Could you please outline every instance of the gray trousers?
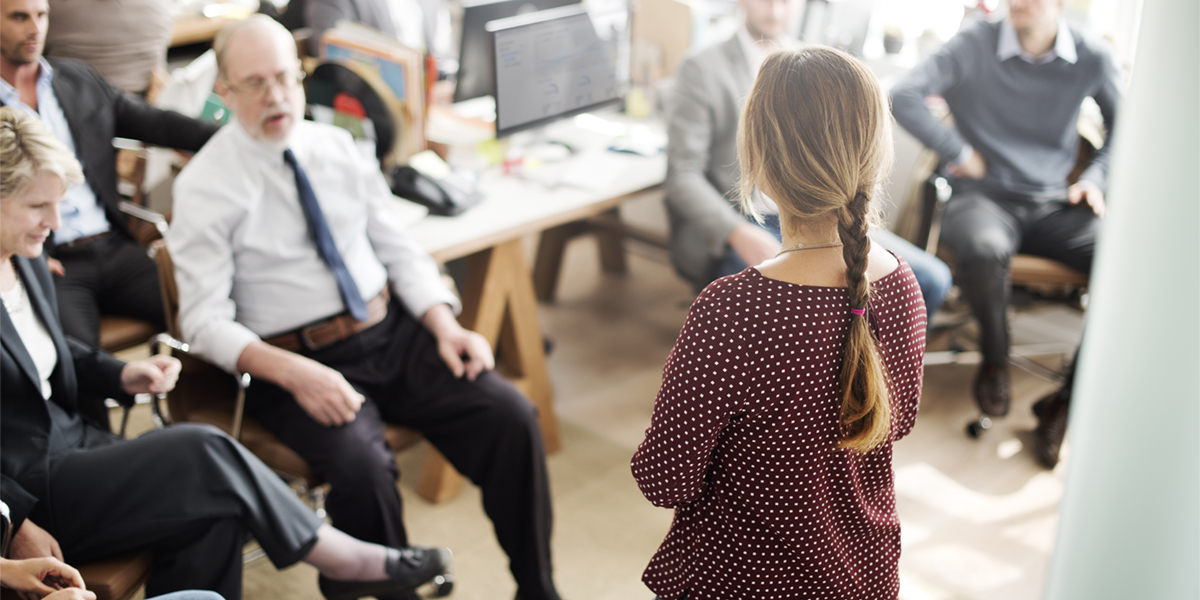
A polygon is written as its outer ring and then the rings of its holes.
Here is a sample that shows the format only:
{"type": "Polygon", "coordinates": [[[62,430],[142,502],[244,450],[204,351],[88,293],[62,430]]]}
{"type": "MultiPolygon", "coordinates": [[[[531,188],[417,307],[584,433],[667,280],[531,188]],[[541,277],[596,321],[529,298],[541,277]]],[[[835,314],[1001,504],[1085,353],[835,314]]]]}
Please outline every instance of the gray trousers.
{"type": "Polygon", "coordinates": [[[1039,200],[1026,195],[1000,193],[976,189],[961,189],[949,201],[943,219],[941,240],[953,251],[957,264],[957,282],[980,324],[980,347],[985,365],[1006,365],[1010,344],[1006,312],[1012,294],[1009,276],[1011,258],[1016,254],[1029,254],[1057,260],[1086,274],[1091,268],[1099,220],[1088,207],[1068,204],[1065,200],[1039,200]]]}

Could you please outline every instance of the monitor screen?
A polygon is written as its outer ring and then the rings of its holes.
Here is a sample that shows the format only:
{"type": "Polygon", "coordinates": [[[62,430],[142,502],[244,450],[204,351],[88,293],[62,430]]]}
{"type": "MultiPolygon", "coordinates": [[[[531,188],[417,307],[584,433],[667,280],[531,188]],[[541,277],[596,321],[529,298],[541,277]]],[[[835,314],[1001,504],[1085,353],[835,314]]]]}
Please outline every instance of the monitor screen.
{"type": "Polygon", "coordinates": [[[488,22],[551,8],[577,4],[580,0],[480,0],[464,3],[458,69],[453,100],[457,102],[495,94],[494,75],[490,34],[484,29],[488,22]]]}
{"type": "Polygon", "coordinates": [[[496,79],[496,130],[499,137],[621,101],[629,84],[629,11],[621,5],[601,9],[586,9],[582,6],[569,6],[488,23],[488,30],[493,33],[496,79]]]}

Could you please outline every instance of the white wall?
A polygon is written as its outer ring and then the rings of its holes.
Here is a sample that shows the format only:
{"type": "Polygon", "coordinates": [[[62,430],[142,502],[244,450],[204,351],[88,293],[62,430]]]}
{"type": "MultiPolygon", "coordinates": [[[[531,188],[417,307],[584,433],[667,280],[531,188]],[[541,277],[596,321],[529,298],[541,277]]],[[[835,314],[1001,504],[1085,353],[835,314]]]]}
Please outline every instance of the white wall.
{"type": "Polygon", "coordinates": [[[1196,0],[1151,0],[1145,3],[1132,86],[1118,117],[1108,219],[1104,222],[1096,262],[1080,367],[1071,416],[1071,454],[1058,541],[1047,586],[1047,600],[1194,600],[1200,597],[1200,305],[1200,87],[1200,49],[1197,32],[1200,14],[1196,0]]]}

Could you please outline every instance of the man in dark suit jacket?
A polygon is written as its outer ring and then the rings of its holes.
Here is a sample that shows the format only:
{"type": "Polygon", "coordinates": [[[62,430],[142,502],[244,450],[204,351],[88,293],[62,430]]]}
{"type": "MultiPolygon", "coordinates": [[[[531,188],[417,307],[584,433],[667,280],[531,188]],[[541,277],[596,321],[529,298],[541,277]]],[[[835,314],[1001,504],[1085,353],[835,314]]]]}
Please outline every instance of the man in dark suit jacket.
{"type": "Polygon", "coordinates": [[[85,63],[68,60],[47,60],[41,57],[48,23],[47,0],[4,0],[0,16],[0,104],[15,106],[41,119],[62,142],[69,146],[83,166],[87,183],[71,187],[63,204],[63,226],[45,245],[60,300],[62,325],[67,334],[91,346],[98,346],[100,314],[115,314],[144,319],[163,327],[163,311],[155,265],[127,230],[125,217],[120,211],[113,137],[122,137],[193,152],[199,149],[217,128],[171,111],[161,111],[121,92],[85,63]]]}

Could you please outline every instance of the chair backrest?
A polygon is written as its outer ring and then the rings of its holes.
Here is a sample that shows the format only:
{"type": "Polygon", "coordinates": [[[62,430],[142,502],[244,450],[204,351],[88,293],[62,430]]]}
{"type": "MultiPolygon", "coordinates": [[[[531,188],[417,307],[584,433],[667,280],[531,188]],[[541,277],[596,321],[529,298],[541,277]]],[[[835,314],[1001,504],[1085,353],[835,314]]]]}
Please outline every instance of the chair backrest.
{"type": "MultiPolygon", "coordinates": [[[[305,480],[310,486],[318,485],[322,481],[301,458],[261,426],[247,418],[238,423],[237,406],[240,385],[235,377],[213,365],[185,351],[172,354],[181,361],[182,368],[176,388],[166,396],[171,420],[205,423],[215,426],[236,437],[250,450],[276,471],[293,478],[305,480]]],[[[153,245],[155,262],[159,273],[165,319],[169,334],[177,339],[182,339],[178,319],[180,305],[174,265],[165,241],[159,240],[153,245]]]]}
{"type": "MultiPolygon", "coordinates": [[[[237,379],[218,368],[187,353],[174,354],[182,363],[180,383],[167,397],[167,403],[172,419],[176,421],[192,421],[196,412],[210,407],[232,414],[238,390],[237,379]]],[[[152,246],[158,271],[165,318],[168,334],[177,339],[183,339],[178,322],[179,308],[179,296],[175,278],[175,268],[169,251],[164,240],[158,240],[152,246]]]]}
{"type": "Polygon", "coordinates": [[[177,339],[183,339],[178,323],[179,303],[179,295],[174,275],[175,268],[165,240],[156,240],[150,247],[153,254],[159,276],[162,299],[164,307],[164,315],[168,333],[177,339]]]}

